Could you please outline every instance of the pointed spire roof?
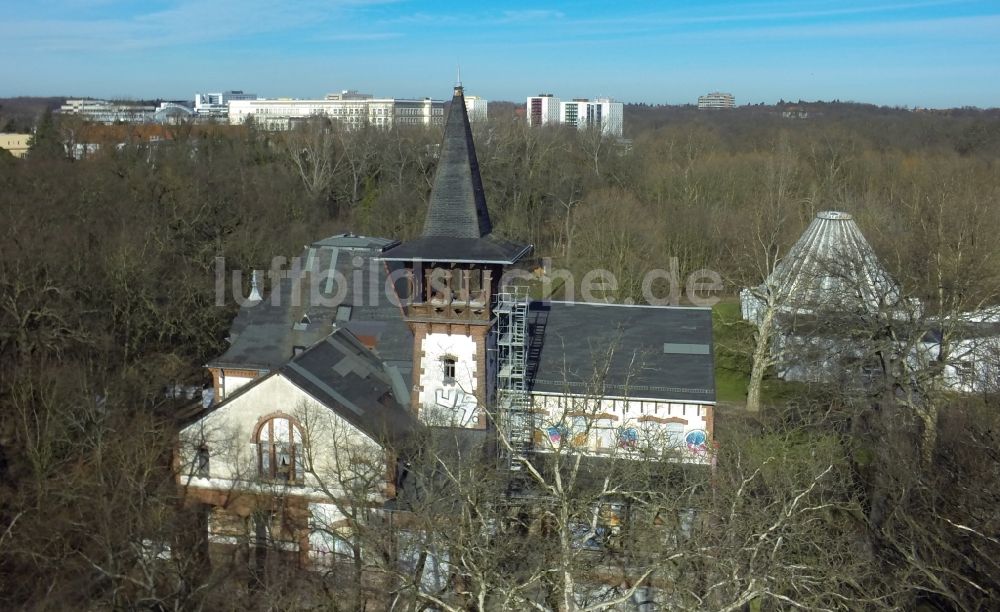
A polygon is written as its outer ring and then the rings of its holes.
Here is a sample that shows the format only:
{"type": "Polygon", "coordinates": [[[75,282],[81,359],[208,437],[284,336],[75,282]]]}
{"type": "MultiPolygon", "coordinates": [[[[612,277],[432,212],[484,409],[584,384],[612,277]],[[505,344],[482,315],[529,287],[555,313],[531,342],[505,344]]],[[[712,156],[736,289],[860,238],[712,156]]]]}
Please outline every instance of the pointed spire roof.
{"type": "Polygon", "coordinates": [[[424,237],[481,238],[491,233],[492,225],[487,207],[474,144],[461,84],[455,86],[449,114],[444,127],[444,135],[423,232],[424,237]]]}
{"type": "Polygon", "coordinates": [[[460,80],[455,86],[449,113],[445,121],[443,139],[440,147],[439,158],[421,237],[387,250],[383,256],[384,260],[412,260],[417,259],[455,262],[512,264],[531,250],[531,246],[514,243],[492,236],[492,224],[487,206],[462,86],[460,80]]]}

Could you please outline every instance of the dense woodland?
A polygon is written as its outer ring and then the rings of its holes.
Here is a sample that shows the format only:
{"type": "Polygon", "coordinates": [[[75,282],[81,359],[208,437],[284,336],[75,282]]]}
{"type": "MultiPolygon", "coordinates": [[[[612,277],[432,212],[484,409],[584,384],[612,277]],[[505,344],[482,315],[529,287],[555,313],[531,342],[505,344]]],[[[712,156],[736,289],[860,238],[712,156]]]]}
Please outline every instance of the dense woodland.
{"type": "MultiPolygon", "coordinates": [[[[232,580],[232,569],[208,571],[178,553],[169,561],[150,558],[149,543],[169,542],[180,552],[196,531],[169,469],[179,410],[186,406],[163,391],[176,384],[203,384],[202,364],[222,351],[236,305],[215,306],[215,257],[224,256],[230,269],[263,268],[275,254],[297,255],[304,243],[341,231],[405,239],[419,233],[435,167],[439,130],[343,130],[319,118],[285,134],[231,126],[170,126],[168,138],[150,146],[126,126],[109,134],[44,113],[28,159],[0,158],[0,608],[31,609],[359,609],[357,589],[338,576],[283,574],[260,586],[232,580]],[[86,160],[69,159],[63,144],[98,140],[111,139],[86,160]]],[[[931,313],[963,312],[1000,303],[1000,115],[986,111],[918,112],[845,104],[795,104],[811,113],[804,119],[782,117],[783,105],[706,113],[687,107],[626,107],[626,144],[571,129],[527,129],[510,108],[498,104],[488,125],[474,126],[481,170],[496,232],[535,244],[535,255],[576,274],[603,267],[619,279],[608,299],[642,299],[642,274],[677,258],[681,276],[705,267],[721,274],[729,301],[740,286],[757,283],[819,210],[848,210],[907,295],[921,298],[931,313]]],[[[1000,414],[997,399],[922,392],[919,404],[898,391],[815,386],[777,393],[758,414],[745,414],[737,404],[719,411],[717,470],[673,467],[668,474],[628,473],[628,486],[668,504],[700,507],[700,536],[643,543],[658,565],[673,567],[669,584],[679,608],[980,610],[1000,598],[1000,414]]],[[[553,557],[510,536],[493,548],[469,550],[469,558],[503,559],[468,581],[486,585],[544,573],[553,557]]],[[[717,346],[717,359],[748,371],[753,331],[717,332],[717,337],[742,338],[742,346],[717,346]]],[[[482,476],[471,472],[451,494],[463,500],[486,494],[482,476]]],[[[586,485],[555,495],[568,506],[585,506],[586,485]]],[[[441,533],[459,548],[470,534],[441,533]]],[[[418,609],[430,602],[415,597],[397,609],[418,609]]],[[[566,607],[543,599],[543,609],[566,607]]]]}

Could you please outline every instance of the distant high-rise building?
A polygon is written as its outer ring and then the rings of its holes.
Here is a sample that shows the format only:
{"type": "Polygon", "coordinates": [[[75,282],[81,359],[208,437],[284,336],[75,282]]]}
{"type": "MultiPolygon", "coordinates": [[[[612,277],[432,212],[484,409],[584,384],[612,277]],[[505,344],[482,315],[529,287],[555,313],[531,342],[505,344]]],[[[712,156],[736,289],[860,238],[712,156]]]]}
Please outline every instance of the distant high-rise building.
{"type": "Polygon", "coordinates": [[[527,118],[529,126],[538,126],[550,124],[559,124],[571,126],[581,129],[598,129],[605,135],[621,137],[623,133],[623,104],[608,98],[597,98],[593,99],[579,98],[564,102],[550,94],[541,94],[527,99],[527,118]]]}
{"type": "Polygon", "coordinates": [[[732,93],[713,92],[699,97],[697,105],[699,109],[710,109],[735,108],[735,99],[732,93]]]}
{"type": "Polygon", "coordinates": [[[488,119],[488,101],[478,96],[465,96],[465,102],[468,118],[471,123],[484,122],[488,119]]]}
{"type": "Polygon", "coordinates": [[[527,98],[527,118],[529,126],[535,127],[560,122],[560,99],[552,96],[552,94],[539,94],[539,95],[527,98]]]}

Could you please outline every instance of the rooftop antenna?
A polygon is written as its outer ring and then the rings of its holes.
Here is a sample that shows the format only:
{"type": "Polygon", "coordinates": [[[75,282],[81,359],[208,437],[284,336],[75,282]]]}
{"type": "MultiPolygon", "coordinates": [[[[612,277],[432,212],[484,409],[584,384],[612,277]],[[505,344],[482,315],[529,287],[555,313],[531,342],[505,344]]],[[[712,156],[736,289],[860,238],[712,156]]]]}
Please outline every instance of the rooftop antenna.
{"type": "Polygon", "coordinates": [[[461,74],[460,64],[458,64],[457,67],[457,71],[456,82],[455,86],[458,87],[462,87],[461,74]]]}

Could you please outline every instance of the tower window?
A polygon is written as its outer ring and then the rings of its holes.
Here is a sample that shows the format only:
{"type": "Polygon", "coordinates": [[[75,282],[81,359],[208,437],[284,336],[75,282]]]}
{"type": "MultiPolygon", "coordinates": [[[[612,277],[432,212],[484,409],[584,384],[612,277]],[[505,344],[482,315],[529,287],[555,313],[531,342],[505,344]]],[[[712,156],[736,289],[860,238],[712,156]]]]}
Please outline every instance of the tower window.
{"type": "Polygon", "coordinates": [[[447,355],[446,357],[442,358],[443,370],[443,376],[444,382],[449,383],[454,382],[456,373],[456,358],[447,355]]]}

